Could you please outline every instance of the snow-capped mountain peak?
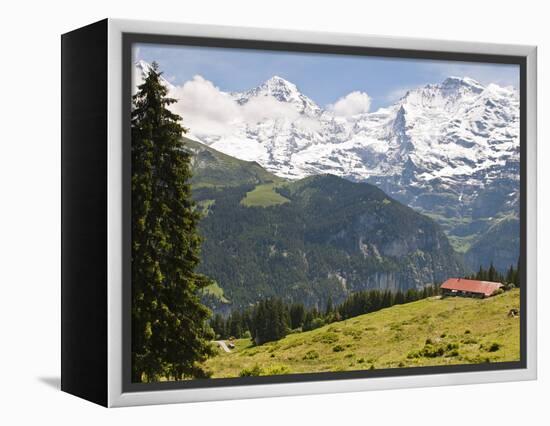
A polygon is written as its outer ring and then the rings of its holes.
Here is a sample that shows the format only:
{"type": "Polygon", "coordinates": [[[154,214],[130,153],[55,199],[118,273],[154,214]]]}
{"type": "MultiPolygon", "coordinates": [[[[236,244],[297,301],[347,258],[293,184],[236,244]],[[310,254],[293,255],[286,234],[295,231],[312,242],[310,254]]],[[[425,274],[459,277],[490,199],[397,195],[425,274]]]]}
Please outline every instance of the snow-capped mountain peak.
{"type": "Polygon", "coordinates": [[[277,75],[274,75],[263,83],[260,87],[265,88],[273,92],[298,92],[297,86],[289,81],[277,75]]]}
{"type": "Polygon", "coordinates": [[[260,97],[270,97],[280,102],[293,104],[300,113],[308,115],[317,115],[321,112],[321,108],[312,100],[300,92],[296,85],[281,77],[275,75],[270,78],[258,86],[245,92],[235,93],[232,94],[238,103],[242,105],[250,101],[250,99],[260,97]]]}
{"type": "Polygon", "coordinates": [[[484,90],[484,86],[480,83],[473,79],[468,77],[464,77],[450,76],[444,80],[441,84],[441,88],[446,91],[450,92],[462,89],[471,91],[475,93],[480,93],[484,90]]]}
{"type": "Polygon", "coordinates": [[[150,72],[151,69],[152,71],[152,65],[147,62],[143,60],[139,60],[135,62],[135,67],[141,71],[141,72],[146,73],[150,72]]]}
{"type": "Polygon", "coordinates": [[[400,99],[399,103],[403,105],[409,105],[413,109],[417,108],[438,113],[447,113],[456,111],[468,103],[473,101],[482,93],[487,89],[484,86],[475,80],[467,77],[448,77],[440,83],[434,84],[429,84],[409,91],[405,96],[400,99]]]}
{"type": "MultiPolygon", "coordinates": [[[[273,76],[256,87],[239,93],[222,93],[236,104],[230,108],[240,114],[236,120],[224,122],[221,133],[215,126],[203,125],[199,132],[192,121],[184,123],[196,139],[222,152],[247,161],[255,161],[268,170],[282,177],[293,179],[321,173],[330,173],[357,181],[368,181],[381,187],[390,194],[412,205],[432,199],[418,196],[422,191],[431,191],[435,185],[451,193],[460,194],[460,202],[466,206],[487,186],[516,175],[511,172],[519,166],[519,102],[516,89],[490,84],[486,86],[469,77],[449,77],[440,82],[412,89],[394,104],[376,111],[341,117],[321,108],[294,84],[279,76],[273,76]]],[[[137,62],[138,75],[149,69],[147,63],[137,62]]],[[[170,83],[166,82],[171,96],[178,97],[178,91],[172,92],[170,83]]],[[[517,191],[508,191],[510,199],[517,197],[517,191]]],[[[194,110],[186,114],[187,119],[194,110]]]]}

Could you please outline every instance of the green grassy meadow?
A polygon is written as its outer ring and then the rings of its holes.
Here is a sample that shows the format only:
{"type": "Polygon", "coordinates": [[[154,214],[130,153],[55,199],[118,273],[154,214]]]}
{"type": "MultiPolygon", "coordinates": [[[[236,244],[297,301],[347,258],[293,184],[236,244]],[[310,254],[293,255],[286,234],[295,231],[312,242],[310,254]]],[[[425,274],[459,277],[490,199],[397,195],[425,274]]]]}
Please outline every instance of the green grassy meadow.
{"type": "Polygon", "coordinates": [[[250,207],[254,206],[261,207],[267,207],[282,204],[290,201],[289,199],[279,194],[279,193],[274,190],[279,185],[275,183],[259,184],[251,191],[247,193],[245,197],[241,200],[241,204],[250,207]]]}
{"type": "Polygon", "coordinates": [[[488,299],[454,298],[431,298],[396,306],[328,325],[312,331],[291,334],[278,341],[256,346],[248,339],[234,340],[235,348],[228,354],[217,347],[217,355],[207,360],[203,366],[211,372],[213,378],[236,377],[246,375],[265,375],[374,369],[512,361],[520,360],[520,335],[519,318],[508,318],[508,312],[513,308],[519,309],[519,290],[516,289],[488,299]]]}

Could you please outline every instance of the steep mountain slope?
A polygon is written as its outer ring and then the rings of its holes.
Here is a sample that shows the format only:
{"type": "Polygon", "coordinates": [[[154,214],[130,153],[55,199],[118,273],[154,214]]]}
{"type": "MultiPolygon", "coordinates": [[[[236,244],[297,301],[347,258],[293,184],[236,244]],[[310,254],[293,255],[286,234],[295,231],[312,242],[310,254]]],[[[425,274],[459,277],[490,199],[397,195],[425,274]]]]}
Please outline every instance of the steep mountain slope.
{"type": "MultiPolygon", "coordinates": [[[[318,106],[292,83],[276,75],[257,87],[244,92],[225,94],[241,108],[264,99],[267,114],[255,120],[238,120],[224,126],[224,132],[191,129],[191,137],[233,157],[255,162],[281,178],[298,179],[327,172],[354,181],[372,183],[394,198],[433,218],[441,225],[456,249],[466,253],[475,243],[478,247],[491,242],[485,234],[496,220],[506,217],[519,217],[519,100],[517,90],[490,84],[485,86],[470,78],[450,77],[438,84],[431,84],[411,90],[396,103],[376,111],[349,116],[335,115],[331,109],[318,106]]],[[[505,244],[505,248],[498,252],[482,249],[478,262],[487,266],[491,262],[501,264],[518,255],[513,244],[505,244]],[[492,252],[496,257],[487,257],[492,252]]],[[[148,65],[139,61],[136,74],[141,76],[148,65]]],[[[515,239],[515,234],[501,234],[502,238],[515,239]]],[[[177,95],[172,85],[166,81],[167,88],[177,95]]],[[[476,258],[471,252],[469,258],[476,258]]]]}
{"type": "Polygon", "coordinates": [[[192,180],[193,188],[205,186],[214,187],[237,186],[249,184],[255,185],[265,183],[279,183],[286,180],[268,172],[255,162],[243,161],[209,148],[205,145],[184,137],[183,140],[187,149],[192,153],[192,160],[193,176],[192,180]]]}
{"type": "Polygon", "coordinates": [[[476,241],[468,251],[465,257],[466,263],[474,270],[479,263],[478,259],[483,258],[490,259],[494,259],[494,265],[497,270],[504,271],[517,263],[518,259],[515,254],[519,253],[520,239],[520,224],[518,219],[514,217],[508,217],[499,220],[488,229],[481,238],[476,241]]]}
{"type": "Polygon", "coordinates": [[[201,271],[214,278],[231,304],[210,304],[217,311],[245,306],[265,297],[278,296],[290,301],[300,301],[308,305],[324,306],[329,296],[337,302],[353,291],[371,288],[407,289],[440,282],[450,276],[460,275],[464,269],[443,232],[435,222],[394,200],[372,185],[364,183],[356,183],[331,175],[318,175],[295,181],[287,182],[271,178],[267,172],[256,182],[246,182],[242,185],[232,185],[238,181],[232,174],[243,175],[240,165],[256,169],[257,164],[234,160],[240,166],[227,168],[225,176],[216,186],[202,184],[198,170],[217,169],[217,162],[221,155],[211,148],[197,144],[192,148],[201,160],[195,163],[194,197],[205,210],[206,217],[201,221],[200,230],[204,238],[202,253],[201,271]],[[265,204],[262,198],[255,202],[245,202],[249,194],[259,189],[272,192],[285,201],[265,204]]]}
{"type": "MultiPolygon", "coordinates": [[[[311,108],[305,109],[297,120],[287,119],[266,120],[256,126],[236,129],[234,138],[228,144],[224,139],[207,141],[225,152],[232,153],[236,138],[244,143],[261,143],[263,150],[255,148],[258,162],[277,175],[294,178],[321,173],[331,173],[351,180],[371,182],[400,201],[430,216],[440,223],[456,248],[466,252],[476,241],[478,247],[490,241],[485,235],[494,220],[512,215],[518,218],[519,190],[519,104],[516,91],[492,85],[485,87],[471,79],[451,77],[441,83],[409,91],[396,105],[373,112],[350,117],[336,117],[328,111],[311,108]]],[[[477,261],[487,266],[491,262],[501,264],[518,255],[513,244],[506,244],[500,252],[481,250],[477,261]]],[[[286,82],[286,97],[276,98],[282,102],[298,98],[296,85],[286,82]]],[[[261,85],[254,93],[257,97],[262,90],[261,85]]],[[[272,96],[269,91],[263,90],[263,96],[272,96]]],[[[514,239],[517,235],[509,234],[508,239],[514,239]]]]}
{"type": "Polygon", "coordinates": [[[235,349],[229,353],[219,350],[218,355],[205,362],[205,367],[212,372],[214,378],[237,377],[246,371],[259,375],[267,375],[359,370],[516,361],[520,359],[520,319],[506,316],[511,309],[519,309],[519,290],[512,290],[503,294],[486,299],[449,298],[445,299],[431,298],[396,306],[328,325],[312,331],[291,334],[278,341],[256,346],[249,340],[237,340],[235,349]]]}

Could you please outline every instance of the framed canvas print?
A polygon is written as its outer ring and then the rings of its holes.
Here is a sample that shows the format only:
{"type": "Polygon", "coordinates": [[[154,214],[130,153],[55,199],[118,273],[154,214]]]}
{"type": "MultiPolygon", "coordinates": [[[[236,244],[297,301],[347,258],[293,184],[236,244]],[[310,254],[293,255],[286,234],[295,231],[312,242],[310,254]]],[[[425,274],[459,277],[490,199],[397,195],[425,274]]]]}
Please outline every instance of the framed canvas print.
{"type": "Polygon", "coordinates": [[[535,379],[536,371],[536,47],[115,20],[108,19],[62,35],[62,389],[102,405],[114,406],[535,379]]]}

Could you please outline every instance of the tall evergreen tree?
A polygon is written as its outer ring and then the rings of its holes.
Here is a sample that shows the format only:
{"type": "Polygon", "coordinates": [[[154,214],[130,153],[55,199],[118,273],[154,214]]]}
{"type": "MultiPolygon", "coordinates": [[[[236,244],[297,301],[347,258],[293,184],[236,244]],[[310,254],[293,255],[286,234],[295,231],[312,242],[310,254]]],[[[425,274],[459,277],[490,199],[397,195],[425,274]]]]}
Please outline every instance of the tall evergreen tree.
{"type": "Polygon", "coordinates": [[[333,311],[334,310],[333,301],[331,296],[329,296],[326,303],[325,314],[326,316],[330,315],[333,311]]]}
{"type": "Polygon", "coordinates": [[[386,308],[389,307],[393,305],[393,293],[389,290],[385,290],[382,299],[382,308],[386,308]]]}
{"type": "Polygon", "coordinates": [[[290,320],[291,328],[294,329],[301,327],[303,325],[305,318],[305,308],[303,304],[299,303],[293,303],[290,308],[290,320]]]}
{"type": "Polygon", "coordinates": [[[305,315],[304,321],[302,327],[303,331],[308,331],[312,329],[312,326],[314,318],[315,318],[313,312],[310,310],[309,309],[305,315]]]}
{"type": "Polygon", "coordinates": [[[476,274],[475,279],[480,280],[486,280],[486,278],[487,278],[484,270],[481,264],[480,266],[477,275],[476,274]]]}
{"type": "Polygon", "coordinates": [[[190,176],[190,154],[185,151],[181,135],[187,131],[180,125],[181,118],[166,107],[176,101],[167,97],[167,89],[161,84],[159,67],[155,64],[134,96],[131,117],[132,152],[132,378],[134,382],[153,381],[163,377],[178,379],[185,377],[201,377],[205,373],[196,365],[211,353],[211,329],[206,324],[211,312],[200,302],[199,291],[211,283],[208,278],[195,272],[198,265],[201,240],[197,232],[197,227],[200,216],[191,197],[190,176]]]}
{"type": "Polygon", "coordinates": [[[400,290],[398,290],[395,294],[394,300],[394,304],[404,304],[405,302],[405,298],[403,292],[400,290]]]}
{"type": "Polygon", "coordinates": [[[497,276],[497,272],[492,262],[491,261],[487,274],[487,280],[493,282],[497,281],[498,277],[497,276]]]}
{"type": "Polygon", "coordinates": [[[507,271],[506,276],[506,282],[509,283],[514,283],[515,277],[515,271],[512,264],[507,271]]]}
{"type": "Polygon", "coordinates": [[[242,336],[243,330],[241,316],[239,312],[240,311],[235,311],[230,315],[229,322],[229,331],[230,337],[240,338],[242,336]]]}
{"type": "Polygon", "coordinates": [[[253,328],[250,331],[253,338],[256,344],[262,344],[266,342],[278,340],[282,338],[288,333],[289,321],[288,311],[285,307],[281,299],[275,299],[271,298],[260,301],[256,306],[253,312],[252,317],[253,328]]]}
{"type": "Polygon", "coordinates": [[[219,338],[226,338],[226,331],[225,322],[221,314],[217,313],[211,321],[211,326],[215,334],[216,338],[219,336],[219,338]]]}

